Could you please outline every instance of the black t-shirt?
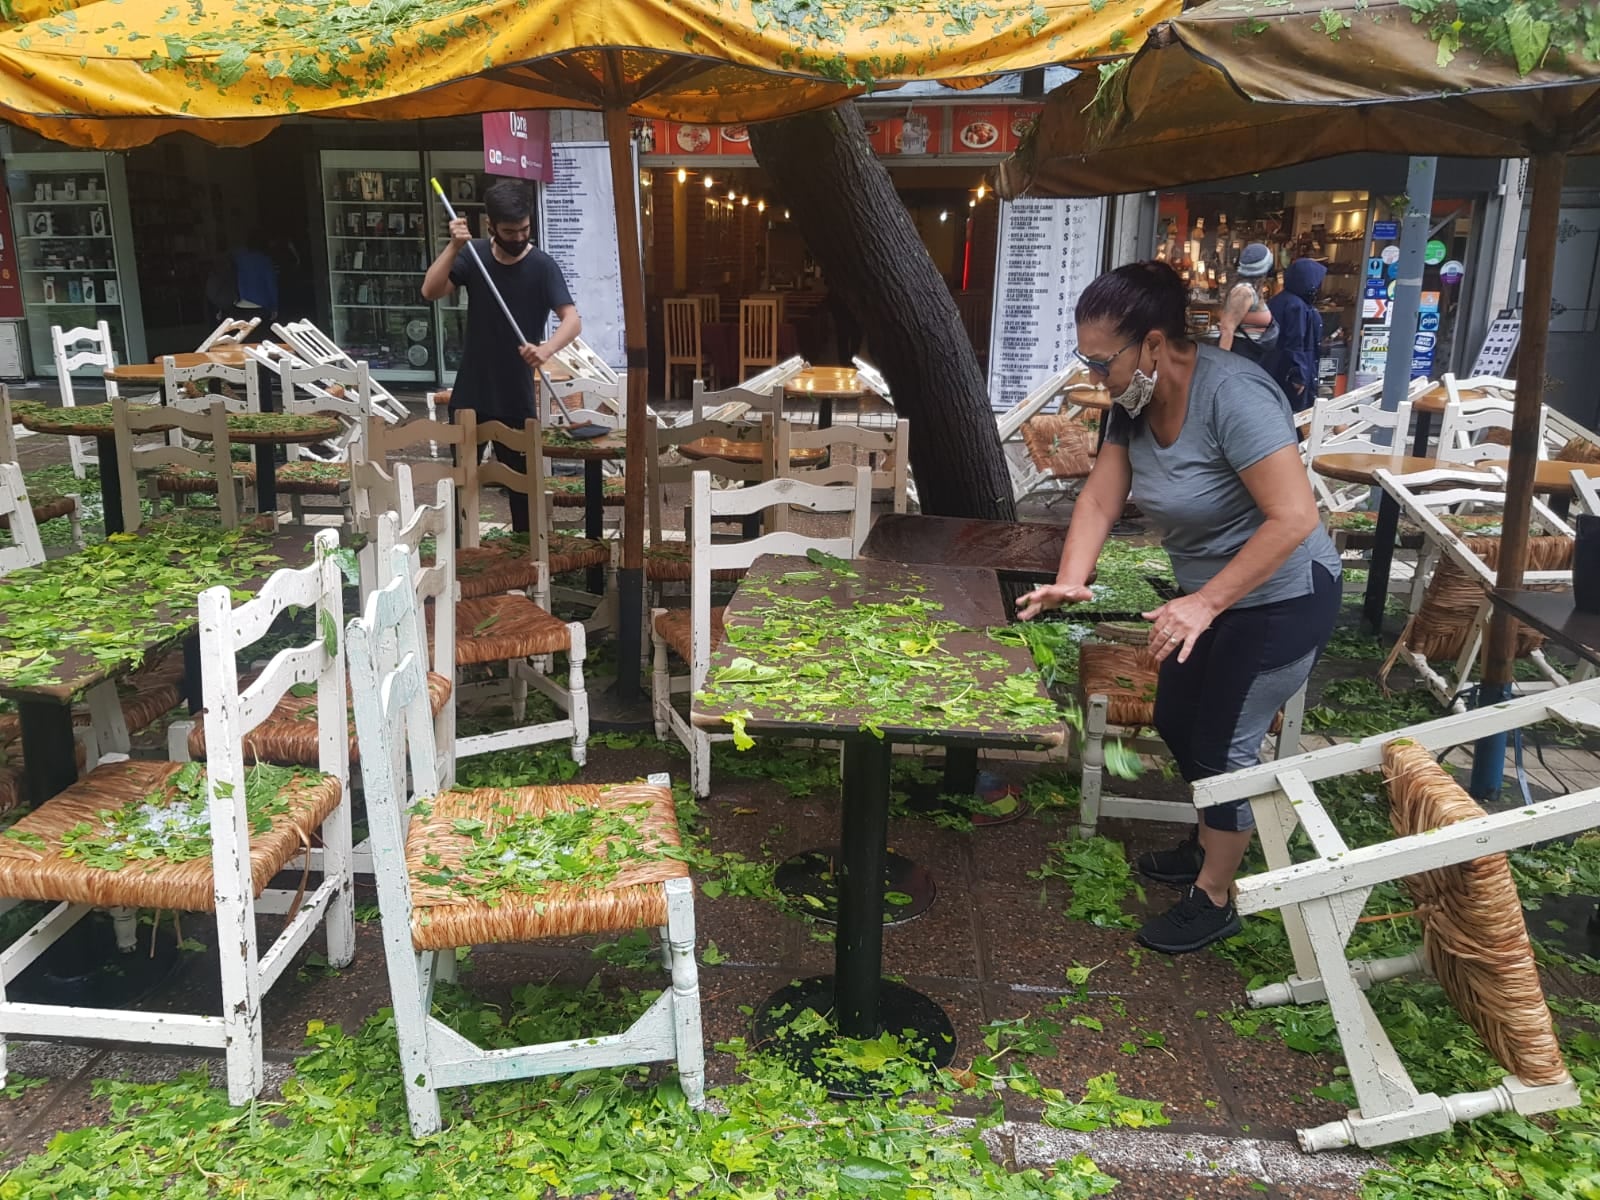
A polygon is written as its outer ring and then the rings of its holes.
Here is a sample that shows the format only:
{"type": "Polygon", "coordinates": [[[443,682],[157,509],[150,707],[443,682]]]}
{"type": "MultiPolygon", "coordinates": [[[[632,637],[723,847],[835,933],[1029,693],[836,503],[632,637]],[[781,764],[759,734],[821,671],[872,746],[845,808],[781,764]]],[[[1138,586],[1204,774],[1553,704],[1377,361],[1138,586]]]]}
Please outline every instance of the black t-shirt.
{"type": "MultiPolygon", "coordinates": [[[[537,416],[533,372],[518,354],[519,341],[483,280],[479,266],[465,248],[457,255],[449,276],[451,284],[468,289],[467,327],[462,362],[453,387],[452,407],[472,408],[482,418],[504,419],[513,425],[537,416]]],[[[527,339],[535,345],[543,340],[548,319],[554,310],[574,303],[558,263],[535,246],[517,262],[507,265],[495,259],[489,239],[476,239],[471,243],[527,339]]]]}

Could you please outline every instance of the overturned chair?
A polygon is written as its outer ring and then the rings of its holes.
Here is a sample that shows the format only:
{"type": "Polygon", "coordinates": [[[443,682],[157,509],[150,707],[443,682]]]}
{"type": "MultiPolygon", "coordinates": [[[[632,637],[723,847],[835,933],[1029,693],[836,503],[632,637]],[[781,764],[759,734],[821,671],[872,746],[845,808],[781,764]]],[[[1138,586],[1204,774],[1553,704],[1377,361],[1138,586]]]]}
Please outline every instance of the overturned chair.
{"type": "Polygon", "coordinates": [[[1559,1053],[1505,852],[1600,826],[1600,788],[1486,815],[1434,760],[1451,747],[1556,717],[1587,731],[1600,730],[1600,681],[1590,681],[1197,782],[1194,803],[1202,808],[1239,800],[1251,800],[1269,870],[1237,881],[1237,910],[1242,914],[1281,910],[1296,969],[1286,981],[1251,990],[1247,1000],[1258,1007],[1328,1001],[1359,1105],[1342,1120],[1297,1131],[1301,1147],[1311,1152],[1353,1144],[1369,1147],[1446,1131],[1452,1124],[1503,1111],[1528,1115],[1576,1106],[1581,1096],[1559,1053]],[[1430,971],[1509,1075],[1480,1091],[1444,1096],[1418,1092],[1363,992],[1385,980],[1430,971]],[[1382,960],[1348,961],[1344,952],[1374,886],[1404,879],[1425,929],[1420,950],[1382,960]],[[1348,846],[1315,792],[1316,782],[1381,767],[1385,778],[1395,839],[1354,849],[1348,846]],[[1297,825],[1305,830],[1316,857],[1296,864],[1288,842],[1297,825]]]}

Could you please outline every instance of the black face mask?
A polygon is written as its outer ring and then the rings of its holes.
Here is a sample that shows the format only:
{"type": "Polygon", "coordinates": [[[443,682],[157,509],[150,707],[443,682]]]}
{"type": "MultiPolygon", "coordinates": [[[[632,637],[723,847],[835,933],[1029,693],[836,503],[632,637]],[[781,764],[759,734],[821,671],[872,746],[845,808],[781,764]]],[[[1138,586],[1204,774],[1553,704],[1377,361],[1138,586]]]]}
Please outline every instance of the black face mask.
{"type": "Polygon", "coordinates": [[[494,235],[492,239],[495,245],[499,247],[508,257],[516,258],[522,255],[530,245],[530,238],[523,238],[515,241],[502,238],[498,235],[494,235]]]}

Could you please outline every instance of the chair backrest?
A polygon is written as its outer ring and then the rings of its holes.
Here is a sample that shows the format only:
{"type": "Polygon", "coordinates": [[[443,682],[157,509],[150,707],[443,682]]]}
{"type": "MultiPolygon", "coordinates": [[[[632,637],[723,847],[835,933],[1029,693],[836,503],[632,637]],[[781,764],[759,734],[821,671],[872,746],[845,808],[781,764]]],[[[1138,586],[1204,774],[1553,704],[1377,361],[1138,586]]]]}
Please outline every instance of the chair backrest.
{"type": "MultiPolygon", "coordinates": [[[[308,318],[299,321],[273,324],[273,331],[304,360],[329,365],[352,367],[357,362],[308,318]]],[[[411,411],[379,381],[374,379],[370,384],[376,408],[386,422],[392,424],[407,421],[411,411]]]]}
{"type": "MultiPolygon", "coordinates": [[[[1486,460],[1507,460],[1510,454],[1509,441],[1479,436],[1486,430],[1504,430],[1508,435],[1512,426],[1515,403],[1514,399],[1485,396],[1477,398],[1452,399],[1446,405],[1441,423],[1437,456],[1444,461],[1472,462],[1486,460]]],[[[1545,440],[1544,410],[1541,409],[1539,436],[1537,442],[1539,458],[1549,456],[1545,440]]]]}
{"type": "Polygon", "coordinates": [[[751,365],[774,366],[778,363],[778,302],[774,299],[742,299],[740,303],[740,323],[739,330],[740,360],[739,376],[741,380],[746,376],[746,368],[751,365]]]}
{"type": "MultiPolygon", "coordinates": [[[[108,321],[101,320],[93,327],[76,327],[64,330],[58,326],[51,326],[52,353],[63,407],[76,407],[73,372],[85,367],[99,367],[102,371],[117,366],[108,321]]],[[[107,397],[116,395],[116,384],[107,379],[104,383],[107,397]]]]}
{"type": "Polygon", "coordinates": [[[278,358],[277,367],[284,410],[295,415],[336,415],[345,426],[344,432],[332,441],[337,454],[328,458],[315,454],[309,445],[297,445],[292,449],[295,457],[322,458],[324,462],[360,456],[360,444],[377,414],[374,405],[369,369],[365,362],[358,362],[352,367],[308,363],[289,354],[278,358]]]}
{"type": "Polygon", "coordinates": [[[498,486],[527,497],[530,520],[528,558],[539,566],[535,591],[543,598],[549,583],[548,547],[541,425],[530,419],[519,428],[497,421],[487,421],[475,426],[478,447],[492,443],[504,446],[510,451],[524,456],[526,470],[518,471],[494,457],[481,461],[476,454],[467,474],[467,492],[463,505],[463,545],[474,546],[480,542],[481,488],[498,486]]]}
{"type": "MultiPolygon", "coordinates": [[[[1054,402],[1063,397],[1067,390],[1080,380],[1080,376],[1087,377],[1086,369],[1074,360],[1070,365],[1042,380],[1019,401],[995,419],[1002,443],[1019,438],[1022,426],[1029,418],[1046,409],[1054,402]]],[[[858,358],[855,363],[859,373],[863,364],[858,358]]]]}
{"type": "Polygon", "coordinates": [[[622,382],[620,375],[579,336],[557,352],[555,358],[578,378],[615,386],[622,382]]]}
{"type": "Polygon", "coordinates": [[[132,406],[121,396],[112,399],[115,438],[120,481],[120,497],[125,531],[133,532],[143,524],[137,472],[169,466],[199,470],[213,474],[217,482],[217,499],[224,528],[235,528],[239,522],[225,406],[219,397],[211,397],[204,410],[172,406],[132,406]],[[205,449],[166,441],[139,446],[135,440],[139,433],[173,430],[198,441],[205,449]]]}
{"type": "Polygon", "coordinates": [[[308,566],[277,570],[252,597],[235,607],[229,587],[217,586],[200,593],[198,604],[203,703],[206,711],[207,783],[217,884],[220,894],[253,895],[248,849],[251,831],[246,809],[247,785],[243,748],[246,737],[270,715],[292,687],[314,685],[320,772],[339,780],[342,794],[348,795],[349,736],[343,629],[343,574],[337,560],[338,538],[334,530],[321,530],[314,539],[314,559],[308,566]],[[248,686],[241,689],[237,666],[242,653],[268,635],[281,615],[292,608],[314,612],[310,641],[278,650],[248,686]]]}
{"type": "Polygon", "coordinates": [[[15,425],[8,386],[0,382],[0,462],[17,462],[17,455],[15,425]]]}
{"type": "Polygon", "coordinates": [[[661,512],[667,486],[688,482],[696,472],[707,472],[721,479],[743,482],[756,482],[768,477],[773,459],[772,439],[775,435],[770,416],[763,416],[761,426],[709,420],[668,427],[647,423],[646,461],[648,472],[649,529],[652,540],[658,542],[662,539],[661,512]],[[719,438],[734,442],[760,441],[762,448],[757,461],[746,463],[719,458],[691,459],[676,453],[676,447],[708,438],[719,438]]]}
{"type": "Polygon", "coordinates": [[[1439,379],[1446,391],[1448,401],[1454,402],[1483,396],[1494,399],[1514,399],[1516,387],[1515,381],[1496,376],[1477,376],[1459,380],[1453,373],[1447,372],[1439,379]],[[1479,396],[1469,396],[1465,393],[1477,393],[1479,396]]]}
{"type": "Polygon", "coordinates": [[[208,406],[212,398],[210,384],[214,381],[227,390],[216,398],[224,400],[229,411],[244,413],[259,413],[261,409],[258,371],[250,363],[232,366],[214,362],[203,362],[190,366],[178,366],[175,357],[168,355],[161,359],[163,370],[163,395],[168,406],[193,409],[208,406]]]}
{"type": "Polygon", "coordinates": [[[693,473],[689,536],[691,548],[691,687],[697,691],[704,685],[711,651],[711,584],[714,570],[749,568],[756,558],[768,554],[802,555],[813,548],[845,559],[857,556],[871,525],[871,472],[866,466],[857,467],[854,487],[820,485],[782,477],[746,488],[713,490],[711,472],[697,471],[693,473]],[[712,521],[774,511],[786,511],[791,505],[815,513],[849,513],[849,529],[844,536],[829,538],[805,536],[789,531],[771,532],[747,541],[713,542],[712,521]]]}
{"type": "Polygon", "coordinates": [[[1315,415],[1308,441],[1315,441],[1319,451],[1346,453],[1371,453],[1387,455],[1397,459],[1409,452],[1408,440],[1413,407],[1411,400],[1404,400],[1394,411],[1384,410],[1378,402],[1362,403],[1330,409],[1315,415]],[[1336,437],[1328,434],[1328,423],[1336,419],[1342,427],[1336,437]]]}
{"type": "Polygon", "coordinates": [[[666,354],[669,364],[691,363],[698,369],[701,359],[701,307],[694,299],[670,298],[663,300],[663,313],[666,354]]]}
{"type": "Polygon", "coordinates": [[[751,298],[752,300],[769,301],[776,306],[776,319],[781,324],[785,319],[787,293],[779,291],[769,291],[756,292],[751,298]]]}
{"type": "Polygon", "coordinates": [[[241,345],[261,322],[262,317],[255,317],[247,320],[242,318],[232,319],[225,319],[197,346],[197,352],[203,352],[219,345],[241,345]]]}
{"type": "Polygon", "coordinates": [[[687,298],[699,304],[701,314],[700,319],[702,323],[717,323],[721,321],[721,296],[717,293],[690,293],[687,298]]]}
{"type": "Polygon", "coordinates": [[[42,563],[46,557],[32,510],[21,468],[14,462],[0,462],[0,517],[4,517],[8,523],[11,544],[0,548],[0,576],[42,563]]]}
{"type": "MultiPolygon", "coordinates": [[[[1495,586],[1496,571],[1465,544],[1461,536],[1442,521],[1441,514],[1464,515],[1505,512],[1504,474],[1444,467],[1405,475],[1381,469],[1375,473],[1376,482],[1396,501],[1402,516],[1418,526],[1429,543],[1442,549],[1461,569],[1487,587],[1495,586]]],[[[1574,537],[1573,527],[1536,496],[1532,501],[1532,518],[1552,536],[1574,537]]],[[[1525,583],[1570,582],[1571,569],[1555,571],[1531,570],[1524,573],[1525,583]]]]}
{"type": "Polygon", "coordinates": [[[891,428],[867,428],[849,425],[795,429],[789,421],[778,420],[773,441],[774,458],[770,474],[775,477],[789,476],[810,483],[827,485],[854,484],[858,467],[837,460],[838,449],[852,447],[858,459],[865,455],[873,490],[890,490],[895,512],[905,513],[907,497],[907,453],[909,446],[909,422],[901,417],[891,428]],[[803,449],[826,449],[829,453],[829,465],[815,470],[796,469],[791,462],[791,453],[803,449]]]}
{"type": "Polygon", "coordinates": [[[886,379],[878,369],[859,356],[853,356],[852,362],[860,382],[879,397],[892,406],[893,400],[886,379]]]}
{"type": "Polygon", "coordinates": [[[378,517],[395,504],[393,489],[400,455],[409,451],[421,459],[408,464],[410,477],[419,488],[448,480],[453,484],[452,495],[457,502],[463,502],[470,466],[477,446],[475,413],[470,409],[454,409],[453,421],[447,422],[419,418],[389,427],[380,419],[371,419],[352,459],[352,503],[357,529],[374,537],[378,517]],[[439,458],[425,457],[434,443],[448,448],[448,455],[439,458]]]}
{"type": "Polygon", "coordinates": [[[1571,476],[1575,495],[1582,506],[1585,513],[1592,516],[1600,516],[1600,478],[1589,475],[1582,467],[1572,469],[1571,476]]]}

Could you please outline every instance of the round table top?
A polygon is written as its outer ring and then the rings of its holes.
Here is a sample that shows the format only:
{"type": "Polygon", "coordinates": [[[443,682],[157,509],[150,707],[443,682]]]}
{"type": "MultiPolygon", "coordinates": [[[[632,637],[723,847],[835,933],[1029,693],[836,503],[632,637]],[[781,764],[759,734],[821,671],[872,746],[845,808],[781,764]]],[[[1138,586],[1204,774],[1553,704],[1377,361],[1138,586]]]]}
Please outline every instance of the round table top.
{"type": "Polygon", "coordinates": [[[573,438],[557,427],[546,426],[542,432],[542,451],[545,458],[567,460],[620,460],[628,457],[624,436],[621,430],[608,433],[600,437],[586,440],[573,438]]]}
{"type": "Polygon", "coordinates": [[[1068,389],[1065,394],[1063,403],[1094,411],[1109,411],[1113,404],[1108,388],[1079,385],[1068,389]]]}
{"type": "MultiPolygon", "coordinates": [[[[1449,394],[1444,384],[1440,382],[1432,385],[1412,401],[1414,414],[1437,416],[1442,415],[1449,401],[1449,394]]],[[[1486,398],[1488,394],[1476,389],[1461,389],[1458,394],[1462,400],[1477,400],[1486,398]]]]}
{"type": "MultiPolygon", "coordinates": [[[[202,352],[188,352],[171,355],[178,368],[189,368],[210,364],[232,367],[239,367],[250,361],[243,345],[228,344],[202,352]]],[[[161,385],[164,381],[164,365],[160,360],[149,363],[124,363],[103,371],[104,378],[120,383],[152,384],[161,385]]]]}
{"type": "Polygon", "coordinates": [[[816,397],[834,399],[853,399],[860,398],[872,390],[861,380],[857,370],[852,367],[813,366],[803,370],[786,380],[783,386],[786,395],[798,397],[816,397]]]}
{"type": "MultiPolygon", "coordinates": [[[[228,413],[229,440],[243,444],[283,444],[316,442],[337,436],[344,428],[339,419],[333,416],[274,413],[228,413]]],[[[109,437],[115,432],[112,408],[109,404],[28,410],[14,414],[18,423],[32,432],[44,434],[109,437]]],[[[137,412],[148,413],[160,407],[155,405],[130,405],[137,412]]]]}
{"type": "MultiPolygon", "coordinates": [[[[760,464],[766,459],[766,445],[759,441],[739,441],[718,437],[704,437],[675,447],[683,457],[694,460],[717,459],[740,464],[760,464]]],[[[792,449],[790,453],[790,465],[799,467],[816,466],[827,458],[827,450],[821,447],[792,449]]]]}
{"type": "MultiPolygon", "coordinates": [[[[1507,468],[1506,460],[1488,460],[1475,464],[1444,462],[1434,458],[1403,456],[1396,460],[1387,455],[1371,453],[1321,454],[1313,460],[1313,469],[1326,478],[1356,484],[1373,484],[1377,470],[1386,469],[1395,474],[1409,474],[1441,468],[1469,470],[1491,467],[1507,468]]],[[[1554,495],[1572,496],[1571,473],[1575,469],[1581,469],[1590,478],[1600,478],[1600,465],[1557,460],[1540,460],[1536,467],[1534,487],[1537,492],[1554,495]]]]}

